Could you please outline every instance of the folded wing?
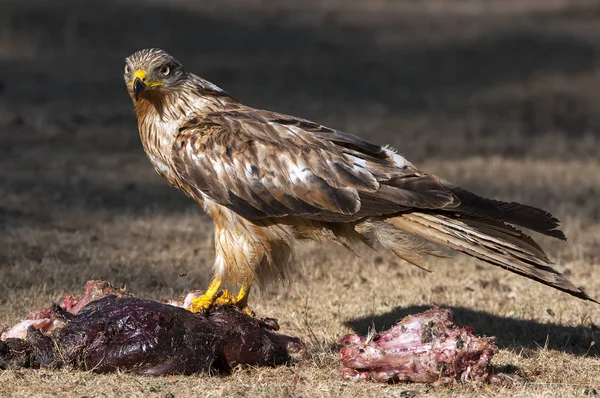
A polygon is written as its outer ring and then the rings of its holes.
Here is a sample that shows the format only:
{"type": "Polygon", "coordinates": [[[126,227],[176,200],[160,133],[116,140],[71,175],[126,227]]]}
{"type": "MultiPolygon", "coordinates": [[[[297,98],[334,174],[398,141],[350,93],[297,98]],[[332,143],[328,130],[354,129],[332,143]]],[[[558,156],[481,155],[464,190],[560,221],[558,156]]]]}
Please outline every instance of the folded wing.
{"type": "Polygon", "coordinates": [[[374,215],[389,214],[415,207],[424,208],[443,208],[457,203],[455,195],[446,188],[437,177],[420,173],[408,162],[399,162],[400,157],[388,149],[371,144],[357,137],[310,122],[267,112],[234,110],[216,113],[191,120],[181,128],[174,149],[174,164],[179,175],[195,191],[249,219],[295,215],[327,221],[346,221],[374,215]]]}

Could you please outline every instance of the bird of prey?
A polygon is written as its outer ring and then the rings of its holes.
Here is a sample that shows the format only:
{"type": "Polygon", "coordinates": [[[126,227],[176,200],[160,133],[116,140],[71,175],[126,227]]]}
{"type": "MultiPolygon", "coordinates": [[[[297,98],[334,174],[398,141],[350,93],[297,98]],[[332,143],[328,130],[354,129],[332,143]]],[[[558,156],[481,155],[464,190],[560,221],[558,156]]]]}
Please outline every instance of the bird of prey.
{"type": "Polygon", "coordinates": [[[246,106],[215,85],[188,71],[172,56],[160,49],[144,49],[126,58],[124,79],[135,108],[141,141],[148,157],[158,173],[174,186],[196,201],[214,221],[216,254],[213,279],[205,293],[192,301],[190,310],[203,313],[216,303],[236,304],[248,311],[247,300],[252,284],[285,275],[297,240],[332,241],[351,249],[360,244],[390,250],[398,257],[422,267],[424,254],[440,254],[429,243],[451,248],[586,300],[594,300],[553,268],[547,256],[533,239],[514,226],[521,227],[563,240],[565,236],[558,228],[560,221],[544,210],[516,203],[483,198],[435,175],[424,173],[389,146],[380,146],[353,135],[304,119],[246,106]],[[240,288],[238,295],[219,291],[224,281],[236,283],[240,288]]]}

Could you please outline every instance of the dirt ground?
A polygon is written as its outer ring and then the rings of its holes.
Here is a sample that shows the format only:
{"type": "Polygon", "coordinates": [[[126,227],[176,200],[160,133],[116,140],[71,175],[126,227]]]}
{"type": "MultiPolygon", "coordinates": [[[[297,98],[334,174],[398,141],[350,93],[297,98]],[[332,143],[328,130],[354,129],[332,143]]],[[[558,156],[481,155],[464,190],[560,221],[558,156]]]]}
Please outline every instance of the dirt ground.
{"type": "MultiPolygon", "coordinates": [[[[207,286],[214,254],[211,222],[192,201],[167,186],[150,166],[139,142],[134,115],[121,78],[124,57],[143,47],[161,47],[172,53],[190,70],[214,82],[250,105],[306,117],[395,147],[419,167],[486,196],[543,207],[562,219],[568,243],[538,237],[560,270],[598,299],[600,286],[595,270],[600,264],[600,4],[596,1],[522,0],[349,0],[301,1],[236,0],[195,2],[191,0],[18,1],[4,0],[0,3],[0,330],[66,294],[78,292],[87,279],[103,279],[128,288],[140,297],[160,299],[207,286]]],[[[268,286],[250,299],[256,314],[279,318],[284,333],[300,336],[310,346],[311,358],[277,369],[242,368],[225,377],[145,377],[42,370],[0,371],[0,397],[143,397],[196,396],[267,397],[288,396],[321,397],[503,396],[542,397],[596,395],[600,390],[600,307],[463,256],[431,260],[429,274],[385,254],[363,252],[359,258],[337,247],[308,244],[298,248],[296,269],[289,284],[268,286]],[[344,334],[388,327],[404,315],[427,309],[434,303],[455,309],[458,323],[472,326],[478,334],[496,336],[501,351],[495,360],[526,380],[508,388],[469,384],[450,386],[354,383],[341,379],[335,342],[344,334]]]]}

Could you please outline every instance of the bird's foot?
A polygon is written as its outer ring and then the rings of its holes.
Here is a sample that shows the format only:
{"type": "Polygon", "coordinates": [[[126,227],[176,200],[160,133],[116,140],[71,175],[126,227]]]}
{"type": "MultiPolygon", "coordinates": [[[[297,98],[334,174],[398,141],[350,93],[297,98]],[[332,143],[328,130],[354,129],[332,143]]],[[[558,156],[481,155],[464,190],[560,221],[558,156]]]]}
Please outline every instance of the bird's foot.
{"type": "Polygon", "coordinates": [[[229,305],[238,307],[242,312],[251,317],[256,316],[247,304],[247,300],[246,297],[240,297],[240,295],[236,296],[228,290],[224,290],[212,297],[205,294],[192,300],[189,310],[194,313],[206,314],[214,306],[224,306],[229,305]]]}
{"type": "Polygon", "coordinates": [[[232,305],[238,307],[242,312],[251,317],[255,317],[255,314],[250,308],[247,304],[247,299],[240,294],[236,296],[228,290],[223,290],[220,294],[215,301],[215,305],[232,305]]]}
{"type": "Polygon", "coordinates": [[[215,296],[209,296],[205,293],[204,295],[194,298],[191,302],[191,306],[187,309],[194,313],[204,314],[208,313],[209,309],[214,305],[215,301],[215,296]]]}

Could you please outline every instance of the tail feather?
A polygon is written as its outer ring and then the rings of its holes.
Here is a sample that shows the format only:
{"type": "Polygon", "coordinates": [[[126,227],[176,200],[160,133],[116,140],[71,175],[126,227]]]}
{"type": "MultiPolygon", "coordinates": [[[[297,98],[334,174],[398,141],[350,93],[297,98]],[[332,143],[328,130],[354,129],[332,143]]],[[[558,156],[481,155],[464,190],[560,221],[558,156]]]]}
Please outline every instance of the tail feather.
{"type": "Polygon", "coordinates": [[[404,232],[473,256],[477,258],[570,294],[579,298],[599,303],[585,292],[571,283],[568,279],[550,266],[551,264],[543,251],[530,237],[518,230],[501,222],[483,217],[462,214],[456,215],[448,213],[443,214],[419,212],[399,214],[384,221],[404,232]]]}
{"type": "Polygon", "coordinates": [[[563,240],[567,240],[565,236],[558,228],[560,224],[559,220],[546,211],[535,207],[524,205],[514,202],[505,202],[481,197],[464,189],[443,180],[443,185],[453,193],[460,201],[460,205],[456,208],[451,210],[483,216],[503,221],[507,223],[516,225],[550,236],[563,240]]]}

